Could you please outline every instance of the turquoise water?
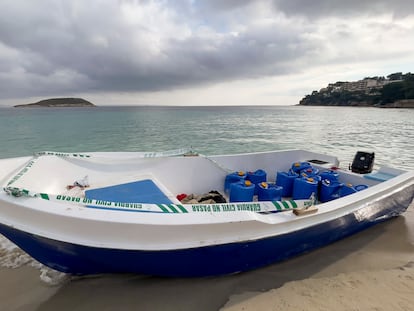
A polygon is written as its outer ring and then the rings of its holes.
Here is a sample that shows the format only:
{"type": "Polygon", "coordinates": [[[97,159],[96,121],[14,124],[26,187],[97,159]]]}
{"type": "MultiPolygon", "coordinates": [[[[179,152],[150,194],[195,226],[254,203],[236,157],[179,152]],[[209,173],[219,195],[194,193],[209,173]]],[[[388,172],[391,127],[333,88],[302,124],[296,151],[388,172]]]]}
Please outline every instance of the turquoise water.
{"type": "Polygon", "coordinates": [[[307,149],[339,156],[343,166],[348,165],[357,150],[372,151],[376,153],[376,163],[384,164],[389,163],[397,167],[414,169],[414,109],[385,109],[369,108],[276,106],[274,107],[124,107],[19,109],[15,108],[0,108],[0,158],[28,155],[34,152],[46,150],[72,152],[113,151],[161,151],[191,146],[194,150],[207,155],[287,149],[307,149]]]}

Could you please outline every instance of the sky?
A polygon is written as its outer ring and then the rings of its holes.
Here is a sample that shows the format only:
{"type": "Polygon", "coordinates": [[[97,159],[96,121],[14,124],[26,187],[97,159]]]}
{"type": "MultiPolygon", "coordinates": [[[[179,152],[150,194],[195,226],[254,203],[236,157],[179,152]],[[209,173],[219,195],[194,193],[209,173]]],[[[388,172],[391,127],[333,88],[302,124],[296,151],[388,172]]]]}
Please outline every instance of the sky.
{"type": "Polygon", "coordinates": [[[179,1],[135,0],[0,0],[0,105],[7,106],[29,103],[51,97],[81,97],[99,105],[295,105],[306,95],[337,81],[355,81],[370,76],[384,76],[396,72],[412,72],[414,67],[414,0],[262,0],[253,1],[239,0],[183,0],[179,1]]]}

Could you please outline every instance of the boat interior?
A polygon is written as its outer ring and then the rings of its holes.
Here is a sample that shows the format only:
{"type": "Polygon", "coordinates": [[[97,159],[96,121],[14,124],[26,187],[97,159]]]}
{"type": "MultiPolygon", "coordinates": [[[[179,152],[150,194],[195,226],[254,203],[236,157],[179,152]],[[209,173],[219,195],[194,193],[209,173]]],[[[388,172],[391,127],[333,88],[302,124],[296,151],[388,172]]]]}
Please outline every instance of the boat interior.
{"type": "MultiPolygon", "coordinates": [[[[226,178],[231,174],[242,172],[253,172],[260,170],[266,173],[265,179],[261,181],[271,185],[278,183],[278,172],[289,172],[296,163],[307,163],[319,174],[323,172],[334,172],[338,182],[342,185],[364,185],[364,188],[377,184],[401,174],[402,170],[384,167],[378,170],[363,174],[340,168],[338,160],[334,157],[298,150],[282,152],[269,152],[224,156],[187,156],[143,158],[129,155],[116,157],[97,154],[89,158],[66,157],[53,155],[46,155],[35,158],[31,163],[13,173],[10,177],[16,176],[13,186],[33,192],[78,197],[86,197],[92,199],[121,202],[152,203],[158,204],[181,203],[176,195],[185,194],[205,194],[213,190],[219,192],[229,202],[229,191],[225,187],[226,178]]],[[[256,192],[251,201],[259,200],[256,192]]]]}

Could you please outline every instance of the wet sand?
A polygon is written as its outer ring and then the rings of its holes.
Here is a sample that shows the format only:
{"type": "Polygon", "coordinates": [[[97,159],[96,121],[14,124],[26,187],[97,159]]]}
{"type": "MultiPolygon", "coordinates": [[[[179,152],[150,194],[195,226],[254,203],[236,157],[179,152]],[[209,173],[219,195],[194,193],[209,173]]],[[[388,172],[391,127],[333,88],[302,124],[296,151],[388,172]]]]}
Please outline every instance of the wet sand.
{"type": "Polygon", "coordinates": [[[414,203],[410,207],[404,215],[373,227],[360,233],[320,249],[284,262],[246,273],[214,278],[179,279],[160,278],[129,274],[125,275],[104,275],[89,277],[60,278],[57,285],[52,285],[41,280],[39,269],[27,265],[16,269],[0,267],[0,310],[183,310],[224,310],[228,311],[241,310],[411,310],[414,302],[414,203]]]}

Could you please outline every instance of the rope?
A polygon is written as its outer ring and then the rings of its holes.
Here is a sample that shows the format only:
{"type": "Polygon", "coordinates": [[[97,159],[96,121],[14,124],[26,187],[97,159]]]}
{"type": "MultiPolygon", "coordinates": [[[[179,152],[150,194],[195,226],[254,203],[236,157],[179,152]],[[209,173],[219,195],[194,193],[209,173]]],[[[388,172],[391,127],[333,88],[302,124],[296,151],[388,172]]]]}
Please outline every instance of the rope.
{"type": "Polygon", "coordinates": [[[215,160],[211,158],[208,156],[201,154],[199,154],[199,156],[204,158],[208,160],[214,164],[216,166],[222,170],[227,173],[231,173],[235,171],[233,170],[228,168],[222,165],[215,160]]]}

